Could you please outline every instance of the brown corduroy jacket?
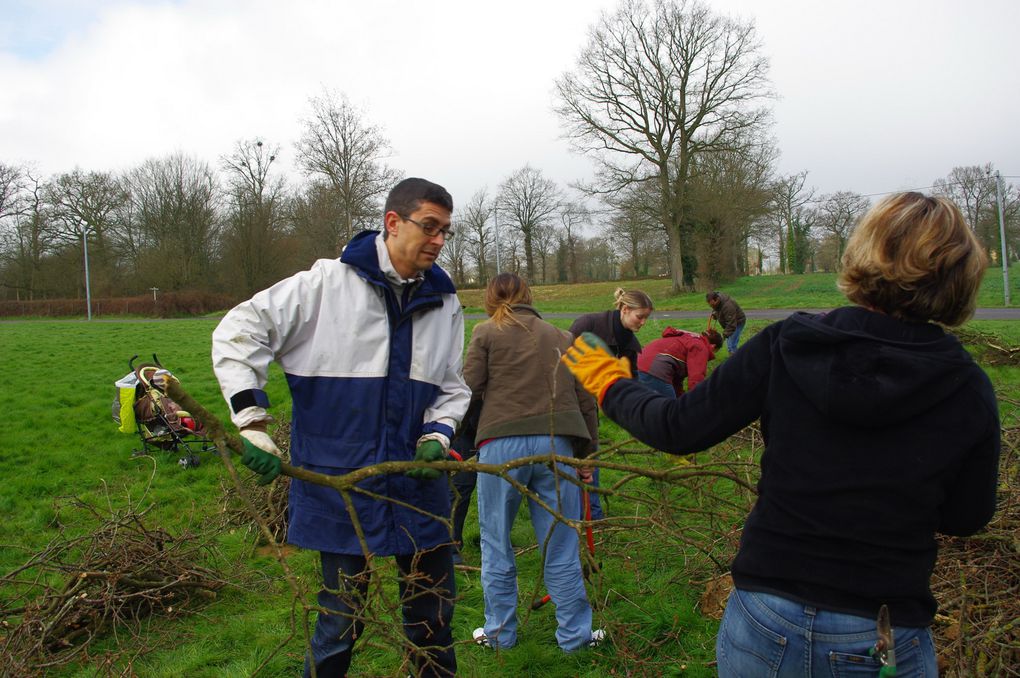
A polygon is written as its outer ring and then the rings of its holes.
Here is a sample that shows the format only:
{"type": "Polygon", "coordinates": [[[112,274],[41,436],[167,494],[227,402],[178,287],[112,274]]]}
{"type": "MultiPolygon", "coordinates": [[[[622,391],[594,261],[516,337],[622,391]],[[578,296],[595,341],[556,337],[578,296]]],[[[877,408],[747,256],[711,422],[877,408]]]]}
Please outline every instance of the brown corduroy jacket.
{"type": "Polygon", "coordinates": [[[559,360],[574,339],[570,334],[544,321],[535,309],[526,305],[514,305],[512,319],[502,326],[496,326],[490,319],[475,326],[468,348],[464,366],[464,379],[472,391],[472,400],[483,400],[476,438],[476,443],[491,438],[521,435],[549,434],[569,436],[575,439],[575,456],[584,457],[594,450],[598,435],[597,403],[581,386],[559,360]]]}

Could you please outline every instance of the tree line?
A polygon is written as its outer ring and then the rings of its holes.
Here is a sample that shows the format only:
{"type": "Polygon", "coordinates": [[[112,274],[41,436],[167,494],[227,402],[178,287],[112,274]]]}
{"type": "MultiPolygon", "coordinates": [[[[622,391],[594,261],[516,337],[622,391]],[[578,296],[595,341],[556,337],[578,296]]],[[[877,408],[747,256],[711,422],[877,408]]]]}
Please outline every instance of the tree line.
{"type": "MultiPolygon", "coordinates": [[[[498,186],[455,197],[454,236],[447,243],[440,261],[459,285],[483,285],[498,269],[519,273],[535,284],[668,275],[675,290],[708,289],[742,274],[835,270],[851,230],[870,205],[870,197],[850,191],[821,194],[809,187],[807,171],[783,177],[777,170],[778,150],[771,135],[769,66],[752,22],[722,17],[700,2],[624,0],[591,27],[574,68],[556,80],[554,105],[567,139],[595,165],[594,179],[562,187],[529,164],[509,172],[498,186]]],[[[280,147],[260,138],[237,140],[231,152],[212,162],[180,154],[150,159],[123,173],[79,169],[42,178],[30,165],[0,162],[0,299],[80,298],[84,295],[86,259],[94,296],[130,296],[158,290],[214,290],[244,297],[322,258],[338,256],[346,242],[361,229],[380,227],[385,192],[404,175],[385,163],[392,149],[384,133],[343,95],[328,90],[310,100],[310,113],[293,148],[302,180],[288,183],[278,165],[280,147]]],[[[933,183],[932,191],[952,197],[961,207],[994,261],[1002,259],[993,166],[956,167],[933,183]]],[[[1010,183],[1002,196],[1008,257],[1020,255],[1020,193],[1010,183]]]]}

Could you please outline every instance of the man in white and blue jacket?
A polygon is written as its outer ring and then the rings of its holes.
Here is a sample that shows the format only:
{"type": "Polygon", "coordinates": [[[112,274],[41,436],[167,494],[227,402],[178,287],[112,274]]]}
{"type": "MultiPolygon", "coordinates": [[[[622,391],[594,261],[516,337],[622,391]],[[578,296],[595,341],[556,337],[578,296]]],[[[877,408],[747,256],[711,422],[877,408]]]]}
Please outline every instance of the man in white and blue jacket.
{"type": "MultiPolygon", "coordinates": [[[[384,461],[435,461],[446,458],[450,442],[471,398],[462,376],[463,314],[451,280],[435,262],[450,233],[452,198],[444,188],[423,179],[409,178],[394,186],[385,203],[384,232],[365,231],[352,238],[338,260],[321,260],[231,309],[214,332],[212,354],[215,372],[246,446],[242,461],[269,483],[279,472],[279,451],[266,433],[268,400],[264,391],[270,363],[276,361],[284,370],[293,399],[291,453],[293,465],[334,476],[384,461]]],[[[436,470],[425,467],[403,475],[376,475],[357,486],[389,501],[354,492],[350,508],[335,490],[294,479],[290,488],[288,542],[320,552],[324,583],[318,603],[336,614],[319,614],[311,648],[318,677],[345,676],[355,640],[361,633],[357,606],[367,587],[365,550],[358,538],[349,509],[353,509],[372,555],[394,555],[401,573],[400,588],[405,631],[413,646],[426,649],[412,654],[417,676],[450,676],[457,672],[451,629],[455,588],[450,531],[435,516],[450,516],[447,480],[436,470]]],[[[311,673],[306,656],[305,676],[311,673]]]]}

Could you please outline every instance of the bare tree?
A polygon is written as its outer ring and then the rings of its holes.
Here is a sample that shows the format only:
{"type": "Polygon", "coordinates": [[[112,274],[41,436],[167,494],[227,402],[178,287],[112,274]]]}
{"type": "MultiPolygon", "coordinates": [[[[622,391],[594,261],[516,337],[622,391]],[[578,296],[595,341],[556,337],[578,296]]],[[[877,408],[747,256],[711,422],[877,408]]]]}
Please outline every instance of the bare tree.
{"type": "Polygon", "coordinates": [[[579,202],[565,202],[560,212],[560,217],[564,238],[566,281],[573,284],[579,280],[578,257],[582,229],[587,225],[591,224],[592,218],[591,212],[588,207],[579,202]]]}
{"type": "Polygon", "coordinates": [[[207,163],[179,154],[174,154],[165,158],[148,160],[128,174],[131,198],[141,240],[138,276],[145,278],[136,282],[143,289],[153,285],[169,290],[208,288],[217,234],[216,183],[213,173],[207,163]]]}
{"type": "Polygon", "coordinates": [[[0,220],[18,213],[20,209],[20,199],[26,186],[27,176],[27,170],[20,166],[7,164],[0,161],[0,220]]]}
{"type": "Polygon", "coordinates": [[[283,218],[284,184],[282,177],[270,177],[270,171],[279,153],[278,147],[270,147],[258,139],[237,142],[232,153],[222,158],[221,163],[227,175],[227,214],[222,236],[224,260],[231,269],[237,272],[238,291],[248,296],[276,281],[286,269],[287,262],[281,250],[286,232],[286,223],[283,218]]]}
{"type": "Polygon", "coordinates": [[[556,251],[562,234],[555,220],[549,219],[542,221],[534,227],[532,237],[533,247],[537,260],[540,265],[540,273],[535,277],[534,282],[539,283],[548,283],[555,280],[555,270],[550,270],[550,260],[555,258],[556,251]]]}
{"type": "Polygon", "coordinates": [[[457,219],[457,238],[463,237],[465,243],[470,250],[469,255],[473,261],[476,269],[477,280],[480,285],[485,285],[489,278],[489,252],[494,246],[493,232],[489,222],[496,204],[488,198],[487,190],[483,188],[472,195],[465,205],[460,211],[460,215],[457,219]]]}
{"type": "Polygon", "coordinates": [[[684,288],[684,224],[689,207],[687,190],[693,161],[698,155],[732,147],[743,135],[765,126],[769,114],[757,104],[770,95],[767,60],[762,56],[753,25],[714,15],[705,4],[680,0],[657,0],[650,6],[639,0],[624,0],[615,14],[606,14],[590,32],[589,41],[579,57],[576,71],[562,76],[556,85],[560,101],[557,111],[576,147],[596,158],[602,192],[614,192],[636,182],[656,183],[659,200],[657,219],[668,236],[670,266],[675,292],[684,288]]]}
{"type": "Polygon", "coordinates": [[[332,258],[338,256],[337,243],[345,243],[345,232],[343,226],[342,210],[336,193],[328,183],[320,179],[309,182],[304,186],[300,193],[292,197],[288,210],[293,232],[300,249],[299,258],[307,263],[322,258],[332,258]]]}
{"type": "Polygon", "coordinates": [[[45,295],[46,291],[43,287],[43,261],[53,250],[52,229],[47,227],[42,181],[34,175],[30,168],[0,164],[0,250],[0,258],[2,262],[3,286],[14,291],[14,298],[31,300],[45,295]]]}
{"type": "Polygon", "coordinates": [[[333,244],[335,257],[358,229],[367,228],[380,217],[380,196],[384,196],[400,177],[400,173],[384,165],[382,161],[390,153],[390,144],[379,129],[366,121],[362,113],[343,96],[339,98],[327,91],[323,96],[311,99],[312,117],[304,122],[304,130],[297,144],[298,164],[307,175],[323,179],[335,193],[341,222],[339,230],[340,239],[333,244]]]}
{"type": "Polygon", "coordinates": [[[619,259],[612,242],[606,237],[595,237],[584,241],[584,267],[586,277],[591,280],[610,280],[619,278],[619,259]]]}
{"type": "Polygon", "coordinates": [[[954,167],[945,178],[934,181],[933,193],[951,198],[960,207],[969,223],[993,260],[998,260],[999,239],[997,217],[995,180],[991,177],[995,169],[991,163],[987,163],[983,166],[970,166],[954,167]]]}
{"type": "Polygon", "coordinates": [[[835,248],[834,257],[836,271],[840,268],[842,255],[850,233],[860,218],[866,212],[870,205],[869,199],[856,193],[848,191],[842,191],[823,196],[817,208],[817,227],[831,236],[835,248]]]}
{"type": "Polygon", "coordinates": [[[604,223],[602,231],[608,242],[615,242],[625,244],[627,251],[627,256],[623,263],[623,272],[627,273],[628,263],[630,268],[630,274],[634,276],[644,275],[648,273],[650,249],[661,246],[664,234],[658,222],[658,195],[654,185],[636,183],[622,189],[608,198],[606,202],[612,209],[611,215],[604,223]]]}
{"type": "Polygon", "coordinates": [[[794,225],[802,226],[804,222],[803,215],[806,209],[806,205],[814,199],[814,189],[804,189],[808,172],[803,172],[780,177],[773,182],[770,209],[771,222],[774,228],[777,241],[780,271],[784,273],[804,273],[803,260],[799,259],[795,251],[798,246],[797,238],[804,236],[803,228],[797,229],[794,225]]]}
{"type": "Polygon", "coordinates": [[[458,226],[454,226],[454,235],[446,237],[444,245],[440,253],[438,262],[447,272],[458,286],[466,283],[468,278],[467,261],[471,253],[471,248],[463,230],[458,226]]]}
{"type": "Polygon", "coordinates": [[[561,204],[561,192],[553,181],[545,178],[540,171],[526,164],[507,178],[501,185],[497,201],[501,216],[505,215],[520,232],[523,240],[525,259],[525,270],[528,278],[534,280],[537,273],[535,257],[538,241],[538,230],[554,217],[561,204]]]}
{"type": "MultiPolygon", "coordinates": [[[[86,172],[76,169],[71,172],[59,175],[46,185],[44,192],[49,208],[55,238],[79,250],[84,247],[83,237],[89,239],[90,276],[96,293],[109,295],[119,291],[117,268],[112,240],[116,227],[115,221],[121,207],[127,200],[127,195],[120,183],[112,174],[101,172],[86,172]]],[[[84,258],[79,256],[78,260],[84,268],[84,258]]],[[[84,282],[84,269],[80,278],[84,282]]]]}
{"type": "Polygon", "coordinates": [[[767,141],[760,143],[748,143],[740,147],[698,156],[692,163],[693,172],[690,180],[689,199],[695,253],[698,264],[698,285],[703,289],[714,289],[719,283],[747,273],[751,258],[749,247],[751,237],[758,234],[768,210],[772,169],[776,155],[775,147],[767,141]]]}

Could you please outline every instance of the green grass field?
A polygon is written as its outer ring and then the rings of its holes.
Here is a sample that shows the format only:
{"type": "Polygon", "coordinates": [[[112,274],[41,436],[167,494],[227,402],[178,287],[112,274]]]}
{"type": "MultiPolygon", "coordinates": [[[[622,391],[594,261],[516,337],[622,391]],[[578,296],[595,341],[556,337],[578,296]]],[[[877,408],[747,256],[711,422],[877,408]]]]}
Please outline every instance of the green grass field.
{"type": "MultiPolygon", "coordinates": [[[[708,311],[703,292],[672,294],[669,278],[651,278],[631,281],[611,281],[570,285],[549,285],[533,287],[536,304],[543,312],[589,312],[607,309],[612,306],[614,290],[618,287],[643,290],[651,296],[658,310],[708,311]]],[[[754,309],[796,308],[809,309],[823,309],[846,305],[846,300],[836,287],[836,275],[832,273],[814,273],[802,275],[745,276],[718,288],[731,296],[745,308],[754,309]]],[[[1004,306],[1002,268],[992,268],[987,271],[979,293],[978,306],[987,308],[1004,306]]],[[[470,289],[460,291],[461,300],[469,312],[483,312],[484,290],[470,289]]],[[[1014,305],[1020,305],[1020,264],[1013,264],[1009,271],[1011,300],[1014,305]]]]}
{"type": "MultiPolygon", "coordinates": [[[[54,676],[105,676],[101,661],[107,656],[120,671],[129,664],[138,676],[249,676],[269,657],[261,676],[298,675],[303,657],[302,629],[291,622],[295,603],[277,562],[244,529],[223,527],[223,487],[230,479],[218,459],[207,455],[198,469],[182,470],[175,455],[132,457],[139,437],[118,433],[110,415],[115,381],[128,371],[127,360],[137,352],[145,361],[155,351],[193,396],[225,421],[227,412],[210,367],[210,337],[216,318],[160,321],[33,321],[0,323],[0,472],[3,480],[0,507],[6,519],[0,525],[0,573],[10,573],[64,532],[78,535],[95,527],[81,511],[61,506],[65,496],[120,510],[129,505],[149,509],[144,520],[176,534],[185,529],[214,535],[205,565],[215,568],[232,584],[220,590],[215,600],[190,614],[172,618],[154,616],[145,621],[137,638],[109,632],[90,647],[89,658],[46,672],[54,676]]],[[[553,606],[529,614],[527,603],[533,591],[542,591],[534,548],[520,557],[521,619],[520,646],[497,654],[470,644],[471,630],[482,623],[483,602],[476,570],[460,570],[454,632],[463,676],[713,676],[715,622],[696,608],[703,582],[720,571],[708,557],[672,536],[707,525],[720,532],[740,524],[721,525],[711,506],[698,506],[698,493],[660,483],[636,480],[608,504],[612,517],[633,517],[638,529],[600,531],[599,546],[603,569],[590,593],[597,604],[595,625],[607,627],[613,641],[596,650],[565,656],[555,647],[553,606]]],[[[746,308],[759,307],[754,300],[770,300],[760,307],[812,308],[837,305],[830,276],[773,277],[728,286],[746,308]]],[[[608,309],[613,285],[536,288],[537,304],[543,311],[608,309]]],[[[399,658],[380,635],[367,634],[357,651],[352,676],[398,676],[399,658]]],[[[1020,322],[973,322],[967,327],[990,333],[1012,346],[1020,342],[1020,322]]],[[[315,554],[298,551],[288,556],[288,565],[311,588],[318,576],[315,554]]],[[[995,385],[1016,399],[1020,394],[1016,368],[989,368],[995,385]]],[[[277,416],[287,413],[288,393],[278,371],[268,388],[277,416]]],[[[477,524],[472,513],[465,533],[467,564],[479,565],[477,524]]],[[[676,461],[665,455],[608,458],[670,469],[676,461]]],[[[753,462],[754,446],[739,441],[706,455],[737,455],[753,462]]],[[[534,543],[529,522],[521,515],[514,529],[514,544],[523,548],[534,543]]],[[[660,308],[704,309],[702,295],[664,300],[660,308]]],[[[653,318],[639,336],[644,343],[655,338],[667,323],[653,318]]],[[[611,423],[603,422],[602,438],[621,442],[627,436],[611,423]]],[[[715,543],[713,556],[725,562],[734,544],[715,543]]],[[[660,289],[642,281],[624,287],[641,287],[660,300],[660,289]]],[[[622,478],[623,473],[605,472],[603,487],[622,478]]],[[[702,319],[671,324],[700,330],[702,319]]],[[[720,485],[716,495],[732,494],[739,510],[739,495],[720,485]]],[[[766,325],[750,321],[745,338],[766,325]]],[[[0,607],[14,592],[0,589],[0,607]]],[[[995,295],[990,279],[981,295],[995,295]]],[[[469,310],[476,304],[465,294],[469,310]]]]}

